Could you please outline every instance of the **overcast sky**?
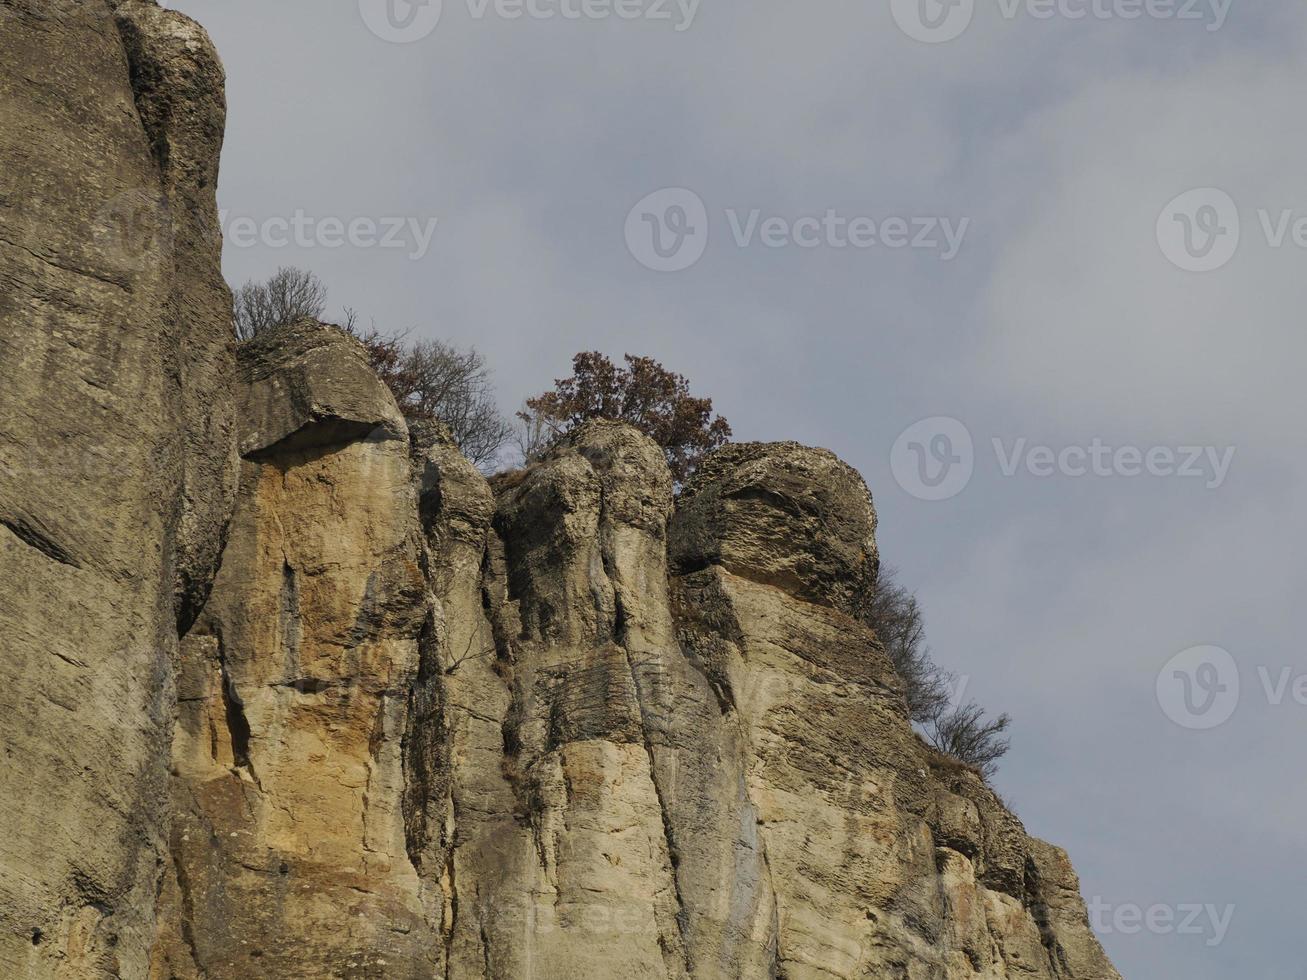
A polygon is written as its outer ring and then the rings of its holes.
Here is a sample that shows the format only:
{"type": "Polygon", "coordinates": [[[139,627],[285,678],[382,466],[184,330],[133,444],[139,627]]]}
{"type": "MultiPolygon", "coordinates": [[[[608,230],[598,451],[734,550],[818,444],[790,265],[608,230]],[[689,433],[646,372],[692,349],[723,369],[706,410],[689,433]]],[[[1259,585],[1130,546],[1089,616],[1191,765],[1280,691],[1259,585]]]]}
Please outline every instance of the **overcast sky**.
{"type": "Polygon", "coordinates": [[[565,373],[576,350],[647,353],[689,376],[746,439],[794,439],[830,448],[864,472],[876,499],[882,555],[921,596],[936,659],[970,678],[967,694],[1014,717],[1013,748],[996,783],[1031,830],[1069,849],[1109,954],[1129,980],[1307,979],[1298,939],[1307,888],[1307,785],[1301,765],[1307,706],[1295,702],[1293,680],[1307,671],[1303,640],[1304,310],[1307,290],[1306,126],[1307,6],[1273,0],[906,0],[619,0],[534,0],[532,6],[445,0],[443,9],[372,0],[187,0],[171,3],[206,24],[227,63],[230,118],[219,199],[227,214],[226,276],[235,285],[289,263],[319,272],[336,307],[352,306],[381,326],[475,345],[488,356],[507,411],[565,373]],[[382,239],[390,217],[407,219],[396,249],[369,240],[369,218],[382,239]],[[337,247],[334,219],[354,226],[353,243],[337,247]],[[299,214],[301,244],[275,246],[299,214]]]}

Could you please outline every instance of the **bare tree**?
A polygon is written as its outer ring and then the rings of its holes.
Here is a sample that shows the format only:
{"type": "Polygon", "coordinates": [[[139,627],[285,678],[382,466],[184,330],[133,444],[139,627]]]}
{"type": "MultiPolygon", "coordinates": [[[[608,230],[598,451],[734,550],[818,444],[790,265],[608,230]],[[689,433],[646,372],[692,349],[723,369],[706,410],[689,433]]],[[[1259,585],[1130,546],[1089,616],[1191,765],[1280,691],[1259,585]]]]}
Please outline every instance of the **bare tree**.
{"type": "Polygon", "coordinates": [[[935,664],[925,643],[924,619],[916,596],[897,582],[895,569],[887,566],[881,568],[878,579],[870,595],[865,596],[859,616],[874,629],[903,684],[911,721],[926,724],[943,713],[950,703],[951,677],[935,664]]]}
{"type": "Polygon", "coordinates": [[[523,464],[530,464],[540,459],[561,434],[565,426],[565,422],[551,417],[542,412],[532,412],[527,405],[516,416],[516,424],[513,430],[512,443],[521,457],[523,464]]]}
{"type": "Polygon", "coordinates": [[[320,319],[326,307],[327,290],[318,277],[309,271],[283,266],[268,281],[261,283],[250,281],[235,291],[233,298],[234,327],[239,340],[247,341],[268,329],[305,318],[320,319]]]}
{"type": "Polygon", "coordinates": [[[439,340],[421,340],[409,343],[403,334],[383,334],[374,327],[364,334],[354,330],[352,312],[349,328],[367,349],[372,366],[391,389],[402,412],[409,420],[439,420],[447,426],[460,450],[477,466],[488,466],[496,460],[500,450],[511,434],[511,427],[498,408],[490,373],[482,355],[475,348],[461,349],[439,340]]]}
{"type": "Polygon", "coordinates": [[[988,718],[983,708],[973,701],[941,713],[926,726],[926,737],[936,749],[977,769],[987,780],[997,772],[998,762],[1009,751],[1010,742],[1004,735],[1010,725],[1010,716],[1001,713],[995,720],[988,718]]]}
{"type": "MultiPolygon", "coordinates": [[[[490,466],[511,433],[511,426],[498,409],[489,370],[481,354],[473,348],[463,350],[439,340],[408,341],[406,334],[383,334],[375,326],[363,331],[357,311],[346,307],[340,328],[362,342],[372,367],[391,390],[404,416],[411,420],[438,420],[446,424],[461,451],[478,466],[490,466]]],[[[323,319],[328,290],[313,272],[285,266],[266,282],[248,282],[234,294],[234,320],[239,339],[248,341],[267,329],[304,318],[323,319]]]]}
{"type": "Polygon", "coordinates": [[[940,668],[933,660],[925,641],[924,617],[916,597],[896,580],[896,570],[887,566],[882,568],[873,589],[862,601],[858,616],[874,629],[903,684],[911,721],[918,725],[929,743],[939,751],[973,767],[987,780],[997,771],[997,762],[1009,751],[1010,743],[1004,735],[1012,721],[1006,713],[991,719],[975,701],[953,706],[954,676],[940,668]]]}

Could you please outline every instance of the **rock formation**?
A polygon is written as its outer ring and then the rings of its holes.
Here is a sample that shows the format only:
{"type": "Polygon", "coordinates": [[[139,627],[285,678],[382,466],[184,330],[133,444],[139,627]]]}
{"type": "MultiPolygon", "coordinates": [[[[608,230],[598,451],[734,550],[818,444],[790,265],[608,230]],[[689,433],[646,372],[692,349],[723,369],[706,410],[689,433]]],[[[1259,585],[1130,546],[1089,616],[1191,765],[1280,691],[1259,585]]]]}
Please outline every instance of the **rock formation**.
{"type": "Polygon", "coordinates": [[[201,30],[146,0],[0,1],[0,631],[0,793],[0,976],[42,978],[676,978],[1120,980],[1092,936],[1067,855],[1031,837],[974,772],[933,752],[912,732],[899,682],[875,635],[849,613],[877,577],[876,515],[862,478],[829,453],[788,443],[731,445],[710,458],[678,496],[659,447],[620,423],[588,423],[527,469],[486,481],[438,424],[408,426],[351,337],[312,321],[286,325],[234,350],[212,203],[222,125],[221,68],[201,30]]]}
{"type": "Polygon", "coordinates": [[[0,0],[0,634],[0,798],[6,802],[0,841],[0,977],[139,975],[153,941],[155,893],[169,825],[167,765],[175,699],[172,663],[180,634],[202,605],[216,569],[236,483],[230,296],[220,274],[214,190],[224,122],[223,74],[207,36],[187,19],[143,1],[0,0]]]}

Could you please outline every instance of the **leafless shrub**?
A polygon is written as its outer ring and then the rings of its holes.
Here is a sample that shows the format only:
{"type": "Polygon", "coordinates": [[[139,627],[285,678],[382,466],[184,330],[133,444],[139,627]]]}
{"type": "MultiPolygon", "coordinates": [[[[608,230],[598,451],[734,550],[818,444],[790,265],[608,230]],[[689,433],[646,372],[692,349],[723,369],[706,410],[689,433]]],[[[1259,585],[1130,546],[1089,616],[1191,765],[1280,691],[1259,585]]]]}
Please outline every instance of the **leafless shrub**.
{"type": "Polygon", "coordinates": [[[973,701],[942,712],[927,725],[925,731],[927,740],[938,750],[975,768],[988,780],[997,772],[999,760],[1010,750],[1010,740],[1004,736],[1010,725],[1011,719],[1006,713],[991,719],[980,705],[973,701]]]}
{"type": "Polygon", "coordinates": [[[1004,734],[1010,726],[1010,717],[1004,713],[992,720],[974,700],[954,707],[955,677],[935,664],[925,640],[924,618],[917,598],[897,581],[895,570],[887,566],[881,569],[878,580],[858,611],[860,618],[874,629],[903,684],[911,721],[920,728],[928,742],[941,752],[975,769],[988,779],[997,771],[997,762],[1009,751],[1010,743],[1004,734]]]}
{"type": "Polygon", "coordinates": [[[305,318],[320,319],[325,311],[327,294],[326,288],[314,273],[290,267],[282,267],[268,280],[262,283],[250,281],[234,292],[233,299],[234,328],[238,339],[247,341],[268,329],[305,318]]]}
{"type": "MultiPolygon", "coordinates": [[[[473,348],[464,350],[439,340],[409,340],[407,333],[383,333],[374,326],[364,330],[357,310],[346,307],[339,327],[359,340],[365,348],[372,367],[391,390],[406,419],[444,422],[461,451],[478,466],[490,466],[511,434],[511,426],[498,409],[489,370],[481,354],[473,348]]],[[[268,329],[305,318],[322,320],[326,306],[327,289],[313,272],[285,266],[266,282],[248,282],[235,292],[233,307],[235,330],[240,341],[249,340],[268,329]]]]}
{"type": "Polygon", "coordinates": [[[404,334],[383,334],[374,327],[365,332],[358,331],[353,311],[347,311],[347,329],[354,333],[366,348],[373,368],[392,391],[406,419],[444,422],[462,452],[476,465],[484,467],[493,463],[511,434],[511,426],[499,410],[489,370],[482,355],[475,348],[461,349],[440,340],[421,340],[410,342],[404,334]]]}

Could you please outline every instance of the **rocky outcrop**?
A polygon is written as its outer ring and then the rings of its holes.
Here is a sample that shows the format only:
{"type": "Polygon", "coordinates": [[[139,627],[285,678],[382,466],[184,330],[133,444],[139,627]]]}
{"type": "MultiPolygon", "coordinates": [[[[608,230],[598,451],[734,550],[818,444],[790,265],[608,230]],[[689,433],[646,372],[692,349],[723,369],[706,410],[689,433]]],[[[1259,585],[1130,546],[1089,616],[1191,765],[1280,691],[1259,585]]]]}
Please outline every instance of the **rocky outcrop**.
{"type": "Polygon", "coordinates": [[[437,613],[426,683],[415,688],[410,747],[409,780],[410,853],[423,880],[439,884],[448,977],[865,977],[1116,977],[1091,934],[1065,855],[1029,836],[973,772],[935,755],[912,732],[896,679],[874,636],[847,612],[875,569],[874,512],[862,481],[829,454],[791,444],[734,446],[711,460],[673,508],[670,478],[657,447],[627,427],[598,423],[579,429],[544,461],[490,488],[439,430],[415,438],[415,469],[437,613]]]}
{"type": "Polygon", "coordinates": [[[1069,907],[1066,857],[1030,837],[975,773],[930,751],[911,729],[896,677],[875,636],[849,614],[876,561],[874,510],[862,480],[827,452],[787,444],[732,446],[716,455],[687,489],[671,527],[671,550],[682,572],[675,584],[683,650],[713,683],[725,723],[738,731],[740,777],[774,903],[770,937],[773,973],[791,978],[918,977],[1080,977],[1101,980],[1117,977],[1092,935],[1078,894],[1069,907]]]}
{"type": "Polygon", "coordinates": [[[862,478],[829,453],[789,443],[731,445],[709,459],[677,496],[660,448],[630,427],[600,421],[577,428],[530,468],[486,481],[439,424],[407,425],[353,338],[314,321],[285,325],[234,351],[212,204],[223,111],[221,67],[201,30],[148,0],[0,1],[0,634],[0,976],[82,978],[669,978],[1120,980],[1093,937],[1067,855],[1031,837],[975,772],[934,753],[913,733],[898,680],[876,637],[854,614],[877,578],[876,515],[862,478]]]}
{"type": "Polygon", "coordinates": [[[152,939],[154,894],[168,825],[167,765],[173,701],[172,656],[213,579],[235,486],[230,299],[219,271],[214,193],[224,116],[222,69],[205,35],[185,17],[137,0],[119,3],[0,0],[0,636],[0,796],[6,803],[0,834],[0,976],[142,976],[152,939]]]}
{"type": "Polygon", "coordinates": [[[441,962],[440,918],[429,918],[416,868],[409,858],[403,807],[409,699],[418,675],[421,639],[431,617],[405,425],[384,385],[370,372],[358,344],[335,328],[307,322],[267,333],[241,349],[243,458],[240,491],[221,570],[203,614],[182,643],[173,765],[172,873],[166,882],[156,972],[159,976],[433,976],[441,962]],[[342,382],[331,398],[314,393],[336,381],[342,382]]]}
{"type": "Polygon", "coordinates": [[[446,842],[451,977],[575,976],[855,978],[1116,977],[1091,932],[1064,854],[1030,837],[974,772],[933,754],[911,730],[899,684],[874,635],[848,613],[876,571],[875,514],[863,481],[828,453],[791,444],[733,446],[712,457],[672,506],[671,481],[657,446],[623,425],[595,423],[576,431],[542,463],[499,483],[490,527],[486,493],[448,445],[432,468],[426,515],[434,568],[444,551],[461,556],[442,573],[452,629],[445,655],[452,797],[446,842]],[[472,586],[480,552],[481,611],[472,586]]]}

